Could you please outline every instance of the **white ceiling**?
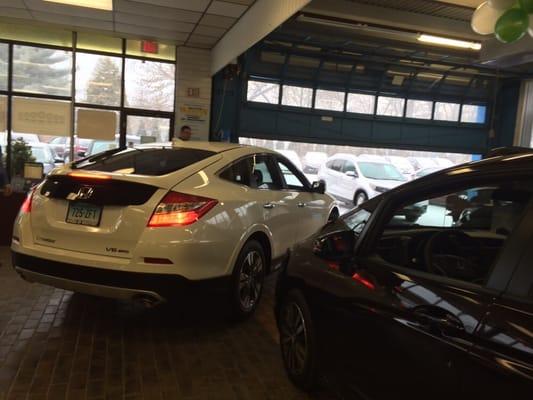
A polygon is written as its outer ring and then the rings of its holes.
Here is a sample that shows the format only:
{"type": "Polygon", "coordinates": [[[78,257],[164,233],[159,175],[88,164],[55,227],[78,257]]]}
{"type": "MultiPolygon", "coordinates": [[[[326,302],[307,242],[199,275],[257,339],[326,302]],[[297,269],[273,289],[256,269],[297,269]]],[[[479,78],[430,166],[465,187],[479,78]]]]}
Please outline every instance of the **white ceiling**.
{"type": "Polygon", "coordinates": [[[113,11],[105,11],[52,3],[41,0],[0,0],[0,16],[10,19],[19,19],[65,26],[74,29],[103,31],[112,32],[118,35],[135,36],[139,38],[165,40],[180,45],[185,45],[193,47],[212,48],[224,34],[228,31],[256,0],[113,0],[113,11]]]}

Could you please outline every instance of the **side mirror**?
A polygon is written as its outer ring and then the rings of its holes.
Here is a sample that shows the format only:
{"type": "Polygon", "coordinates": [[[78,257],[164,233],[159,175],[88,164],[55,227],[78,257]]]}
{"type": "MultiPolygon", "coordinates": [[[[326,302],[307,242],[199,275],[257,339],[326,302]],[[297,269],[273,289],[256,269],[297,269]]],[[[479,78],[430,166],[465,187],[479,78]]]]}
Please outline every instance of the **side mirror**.
{"type": "Polygon", "coordinates": [[[346,170],[345,175],[353,178],[357,178],[358,176],[356,172],[354,171],[347,171],[346,170]]]}
{"type": "Polygon", "coordinates": [[[353,254],[356,238],[354,232],[350,230],[346,231],[340,231],[328,234],[317,239],[313,245],[313,253],[323,259],[330,261],[341,261],[350,258],[353,254]]]}
{"type": "Polygon", "coordinates": [[[326,190],[326,184],[324,180],[319,180],[321,181],[317,181],[313,182],[312,187],[312,191],[315,193],[324,194],[326,190]]]}
{"type": "Polygon", "coordinates": [[[77,154],[77,156],[82,157],[82,158],[85,157],[85,153],[87,152],[84,151],[78,151],[77,154]]]}

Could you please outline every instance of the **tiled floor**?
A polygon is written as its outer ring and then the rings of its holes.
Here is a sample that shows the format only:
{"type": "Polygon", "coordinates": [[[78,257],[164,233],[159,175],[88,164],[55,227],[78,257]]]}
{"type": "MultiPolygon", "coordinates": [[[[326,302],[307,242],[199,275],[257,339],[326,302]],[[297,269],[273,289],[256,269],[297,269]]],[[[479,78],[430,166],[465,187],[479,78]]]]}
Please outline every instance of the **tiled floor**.
{"type": "Polygon", "coordinates": [[[81,295],[22,281],[11,268],[8,248],[0,248],[0,333],[0,400],[13,399],[189,399],[330,399],[331,395],[322,392],[310,397],[294,388],[287,379],[282,368],[272,310],[272,281],[255,317],[243,324],[232,324],[227,321],[223,310],[214,306],[217,302],[208,302],[204,305],[182,304],[147,310],[131,304],[81,295]]]}

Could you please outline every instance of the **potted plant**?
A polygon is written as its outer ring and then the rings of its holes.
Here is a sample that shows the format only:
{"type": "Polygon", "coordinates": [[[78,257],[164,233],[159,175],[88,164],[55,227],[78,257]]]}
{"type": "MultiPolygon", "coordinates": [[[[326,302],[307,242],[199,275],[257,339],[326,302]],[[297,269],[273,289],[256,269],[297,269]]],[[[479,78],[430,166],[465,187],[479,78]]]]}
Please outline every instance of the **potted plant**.
{"type": "Polygon", "coordinates": [[[12,142],[11,151],[12,168],[13,176],[12,181],[12,185],[15,190],[24,188],[24,167],[25,163],[31,162],[35,162],[35,158],[33,157],[31,148],[22,138],[18,138],[18,139],[12,142]]]}

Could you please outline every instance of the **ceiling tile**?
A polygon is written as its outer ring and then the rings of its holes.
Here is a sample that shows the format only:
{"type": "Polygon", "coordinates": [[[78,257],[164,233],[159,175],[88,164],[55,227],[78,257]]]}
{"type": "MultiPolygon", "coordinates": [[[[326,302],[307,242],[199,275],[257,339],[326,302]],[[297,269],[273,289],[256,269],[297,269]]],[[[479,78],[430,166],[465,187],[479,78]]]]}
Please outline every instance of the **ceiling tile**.
{"type": "Polygon", "coordinates": [[[112,21],[112,12],[110,11],[92,9],[84,7],[80,7],[44,2],[41,0],[25,0],[25,3],[31,11],[37,11],[45,13],[49,13],[65,15],[93,19],[97,20],[112,21]]]}
{"type": "Polygon", "coordinates": [[[248,7],[244,5],[222,1],[214,1],[208,9],[207,12],[211,14],[219,15],[238,18],[246,11],[248,7]]]}
{"type": "Polygon", "coordinates": [[[4,7],[0,7],[0,15],[3,17],[21,18],[24,19],[32,19],[32,17],[30,13],[26,9],[16,8],[4,7]]]}
{"type": "Polygon", "coordinates": [[[190,33],[196,25],[192,23],[190,23],[173,21],[156,18],[148,18],[141,16],[132,14],[128,14],[117,12],[115,14],[115,22],[120,23],[132,25],[136,25],[148,27],[152,27],[158,29],[163,29],[172,31],[185,32],[190,33]]]}
{"type": "Polygon", "coordinates": [[[219,39],[215,37],[192,34],[189,38],[189,42],[201,43],[206,44],[211,44],[211,45],[215,44],[218,40],[219,39]]]}
{"type": "Polygon", "coordinates": [[[210,2],[210,0],[193,0],[195,1],[187,0],[137,0],[137,1],[148,4],[162,6],[166,7],[177,8],[185,10],[189,10],[203,12],[210,2]]]}
{"type": "Polygon", "coordinates": [[[121,23],[115,23],[115,31],[118,32],[127,33],[139,37],[159,39],[166,39],[178,41],[182,41],[186,40],[189,34],[187,33],[168,30],[151,28],[152,27],[145,27],[136,25],[132,25],[121,23]]]}
{"type": "Polygon", "coordinates": [[[166,7],[151,5],[134,1],[124,0],[114,0],[115,12],[120,12],[132,14],[141,15],[144,17],[153,17],[191,23],[197,23],[202,15],[202,12],[197,12],[166,7]]]}
{"type": "Polygon", "coordinates": [[[224,28],[215,27],[203,25],[197,25],[194,31],[194,34],[197,34],[205,36],[220,37],[226,33],[226,29],[224,28]]]}
{"type": "Polygon", "coordinates": [[[113,23],[110,21],[106,21],[80,17],[72,16],[50,13],[46,13],[35,11],[31,13],[35,19],[41,21],[58,24],[71,26],[72,27],[80,27],[96,29],[109,30],[113,30],[113,23]]]}
{"type": "Polygon", "coordinates": [[[206,49],[210,49],[214,46],[208,44],[202,43],[197,43],[189,41],[188,41],[186,45],[188,47],[192,47],[206,49]]]}
{"type": "Polygon", "coordinates": [[[0,0],[0,7],[20,8],[26,8],[24,4],[23,0],[0,0]]]}
{"type": "Polygon", "coordinates": [[[223,0],[232,3],[234,3],[246,5],[250,6],[251,5],[256,1],[254,0],[223,0]]]}
{"type": "Polygon", "coordinates": [[[237,19],[235,18],[221,16],[209,14],[205,14],[201,20],[200,19],[200,24],[205,25],[224,28],[229,28],[235,23],[237,19]]]}

